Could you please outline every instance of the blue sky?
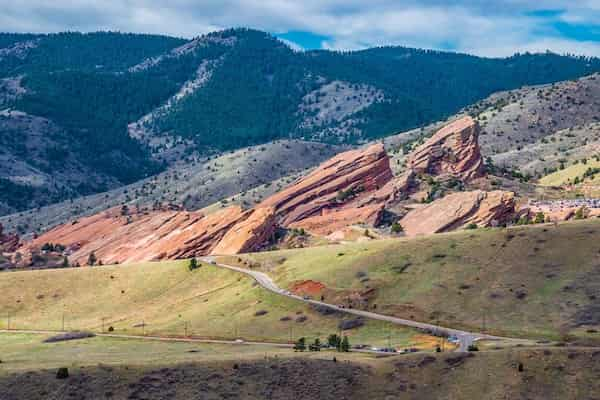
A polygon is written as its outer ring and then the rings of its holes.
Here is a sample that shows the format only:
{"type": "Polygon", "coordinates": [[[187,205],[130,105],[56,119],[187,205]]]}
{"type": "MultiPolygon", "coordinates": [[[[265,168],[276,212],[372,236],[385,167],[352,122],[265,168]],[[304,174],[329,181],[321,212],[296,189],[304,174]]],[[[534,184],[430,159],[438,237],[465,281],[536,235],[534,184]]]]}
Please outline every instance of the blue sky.
{"type": "Polygon", "coordinates": [[[395,45],[460,51],[486,56],[503,56],[526,51],[541,52],[546,50],[600,56],[600,0],[403,0],[172,0],[168,1],[144,0],[3,0],[0,16],[0,29],[5,31],[36,32],[115,30],[134,32],[157,33],[190,37],[229,27],[250,27],[271,32],[296,49],[326,49],[349,50],[382,45],[395,45]]]}

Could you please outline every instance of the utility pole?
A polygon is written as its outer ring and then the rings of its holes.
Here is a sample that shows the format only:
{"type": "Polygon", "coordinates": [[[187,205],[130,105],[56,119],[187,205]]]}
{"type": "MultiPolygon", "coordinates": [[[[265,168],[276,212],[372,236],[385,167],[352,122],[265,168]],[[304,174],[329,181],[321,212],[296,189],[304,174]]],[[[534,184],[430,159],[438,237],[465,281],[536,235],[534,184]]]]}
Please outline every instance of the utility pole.
{"type": "Polygon", "coordinates": [[[188,337],[188,321],[184,321],[184,327],[185,333],[185,337],[188,337]]]}
{"type": "Polygon", "coordinates": [[[8,311],[7,316],[7,330],[10,330],[10,314],[8,311]]]}
{"type": "Polygon", "coordinates": [[[101,332],[104,333],[105,331],[105,327],[104,329],[105,323],[105,321],[106,317],[103,317],[101,318],[102,324],[101,332]]]}
{"type": "Polygon", "coordinates": [[[62,327],[61,331],[63,331],[64,333],[65,329],[65,314],[63,309],[62,318],[62,327]]]}

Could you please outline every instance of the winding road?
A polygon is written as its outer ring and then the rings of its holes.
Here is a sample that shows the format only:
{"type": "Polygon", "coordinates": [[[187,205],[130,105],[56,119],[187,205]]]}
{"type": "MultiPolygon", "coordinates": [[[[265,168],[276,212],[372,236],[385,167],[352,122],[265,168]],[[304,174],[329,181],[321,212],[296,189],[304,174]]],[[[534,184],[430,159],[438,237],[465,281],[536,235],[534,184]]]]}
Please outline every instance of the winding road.
{"type": "Polygon", "coordinates": [[[484,339],[489,340],[503,340],[519,341],[521,340],[496,336],[481,333],[464,331],[446,327],[380,314],[368,311],[354,309],[344,308],[331,304],[320,301],[305,298],[294,294],[277,286],[271,278],[265,273],[216,262],[215,257],[208,256],[200,259],[206,263],[211,264],[247,275],[253,278],[259,285],[268,290],[277,294],[310,304],[322,306],[340,312],[359,316],[370,319],[385,321],[399,325],[437,332],[446,336],[457,336],[459,343],[457,351],[466,352],[475,341],[484,339]]]}

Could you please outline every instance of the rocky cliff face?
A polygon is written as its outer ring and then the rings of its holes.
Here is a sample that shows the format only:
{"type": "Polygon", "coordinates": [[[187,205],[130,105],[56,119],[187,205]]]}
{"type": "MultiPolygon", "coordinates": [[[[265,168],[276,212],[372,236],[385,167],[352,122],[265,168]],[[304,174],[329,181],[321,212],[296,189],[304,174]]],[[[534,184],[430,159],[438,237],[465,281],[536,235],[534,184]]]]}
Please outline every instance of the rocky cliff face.
{"type": "Polygon", "coordinates": [[[379,221],[386,203],[390,198],[397,196],[399,191],[406,188],[407,179],[397,181],[393,177],[387,154],[382,144],[375,144],[363,149],[358,149],[339,154],[323,164],[310,174],[286,189],[265,200],[261,205],[274,207],[279,222],[283,227],[302,228],[310,232],[321,235],[328,235],[334,231],[353,224],[364,223],[375,226],[379,221]]]}
{"type": "Polygon", "coordinates": [[[15,251],[18,247],[20,242],[19,236],[15,234],[3,234],[3,227],[0,223],[0,255],[3,253],[11,253],[15,251]]]}
{"type": "Polygon", "coordinates": [[[469,192],[459,192],[448,195],[427,205],[415,209],[407,214],[400,222],[407,236],[423,235],[449,231],[461,228],[473,223],[480,227],[497,226],[508,222],[513,218],[515,211],[515,198],[513,192],[496,191],[486,192],[477,190],[469,192]]]}
{"type": "Polygon", "coordinates": [[[484,166],[478,143],[479,129],[479,124],[470,117],[466,116],[443,127],[424,143],[411,153],[408,159],[408,167],[418,173],[425,173],[435,175],[451,175],[465,182],[484,175],[484,166]]]}
{"type": "Polygon", "coordinates": [[[86,264],[90,253],[94,252],[96,258],[104,263],[120,263],[166,259],[177,259],[209,254],[232,226],[248,217],[250,213],[238,207],[230,207],[204,217],[203,213],[174,210],[162,210],[131,212],[124,213],[120,208],[114,208],[74,222],[56,227],[25,245],[19,251],[26,254],[38,249],[46,243],[61,244],[66,247],[70,263],[86,264]]]}

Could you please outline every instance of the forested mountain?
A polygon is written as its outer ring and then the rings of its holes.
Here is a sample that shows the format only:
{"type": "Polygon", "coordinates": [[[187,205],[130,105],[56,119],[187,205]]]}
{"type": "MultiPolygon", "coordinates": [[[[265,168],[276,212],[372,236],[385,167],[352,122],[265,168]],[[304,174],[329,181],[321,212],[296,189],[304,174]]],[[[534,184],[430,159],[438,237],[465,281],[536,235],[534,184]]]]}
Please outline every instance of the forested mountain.
{"type": "Polygon", "coordinates": [[[0,214],[113,188],[149,176],[195,152],[203,154],[228,150],[281,138],[301,138],[333,143],[357,143],[439,120],[496,91],[574,78],[600,71],[600,60],[551,54],[524,54],[502,59],[488,59],[468,55],[397,47],[375,48],[357,52],[294,51],[271,35],[254,30],[237,29],[218,32],[188,40],[163,36],[114,33],[66,33],[46,35],[0,34],[0,188],[0,214]]]}

